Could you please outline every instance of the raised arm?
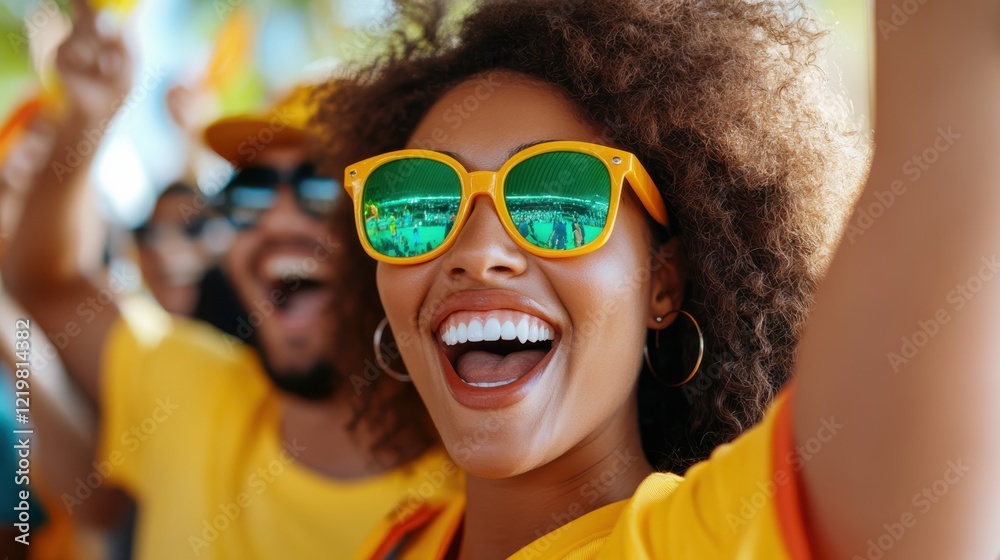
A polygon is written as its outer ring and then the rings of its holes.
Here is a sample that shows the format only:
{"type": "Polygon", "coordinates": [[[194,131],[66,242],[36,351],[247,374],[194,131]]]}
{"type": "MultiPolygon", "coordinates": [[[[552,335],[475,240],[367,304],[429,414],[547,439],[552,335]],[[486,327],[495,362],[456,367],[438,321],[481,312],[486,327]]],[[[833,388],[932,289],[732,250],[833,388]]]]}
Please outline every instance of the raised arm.
{"type": "Polygon", "coordinates": [[[876,1],[877,97],[876,155],[869,181],[820,291],[801,344],[797,369],[794,423],[797,443],[811,445],[802,456],[808,526],[821,558],[927,558],[996,559],[1000,553],[1000,377],[1000,2],[995,0],[876,1]]]}
{"type": "Polygon", "coordinates": [[[129,91],[131,78],[128,54],[120,38],[105,37],[98,32],[93,13],[85,0],[75,0],[74,4],[75,18],[73,30],[57,53],[56,63],[68,100],[68,110],[58,125],[58,133],[50,159],[38,175],[25,204],[23,218],[11,243],[2,268],[4,286],[46,332],[66,333],[70,340],[60,348],[60,355],[68,371],[96,403],[99,392],[99,362],[104,340],[118,313],[113,304],[101,305],[101,286],[94,284],[98,271],[82,270],[78,253],[80,205],[85,194],[86,178],[95,152],[109,122],[129,91]]]}

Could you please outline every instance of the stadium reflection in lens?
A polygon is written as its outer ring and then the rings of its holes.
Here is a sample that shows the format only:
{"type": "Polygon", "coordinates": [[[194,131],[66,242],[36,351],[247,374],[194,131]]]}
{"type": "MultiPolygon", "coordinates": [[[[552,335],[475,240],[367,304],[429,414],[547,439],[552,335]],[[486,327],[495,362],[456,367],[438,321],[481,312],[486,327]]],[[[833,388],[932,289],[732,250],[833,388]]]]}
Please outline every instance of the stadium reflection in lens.
{"type": "Polygon", "coordinates": [[[575,152],[550,152],[537,155],[523,161],[510,170],[504,185],[504,196],[510,216],[522,238],[537,247],[559,250],[569,250],[581,247],[594,240],[606,226],[611,190],[609,173],[603,162],[592,155],[575,152]]]}
{"type": "Polygon", "coordinates": [[[454,225],[461,197],[461,182],[456,172],[445,163],[417,157],[392,161],[382,165],[373,171],[365,183],[362,210],[367,240],[375,250],[387,256],[398,257],[410,257],[422,255],[440,246],[454,225]]]}

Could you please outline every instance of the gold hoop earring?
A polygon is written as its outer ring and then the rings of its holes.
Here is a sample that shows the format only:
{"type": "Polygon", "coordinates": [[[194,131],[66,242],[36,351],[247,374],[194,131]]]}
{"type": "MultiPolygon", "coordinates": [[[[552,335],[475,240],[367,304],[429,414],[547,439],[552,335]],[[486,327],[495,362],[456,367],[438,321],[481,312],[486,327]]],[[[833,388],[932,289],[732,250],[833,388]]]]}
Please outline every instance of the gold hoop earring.
{"type": "Polygon", "coordinates": [[[376,362],[383,371],[395,380],[405,383],[409,383],[412,381],[410,376],[398,372],[392,369],[382,354],[382,340],[384,331],[388,325],[388,320],[385,316],[380,322],[374,333],[373,340],[373,344],[376,362]]]}
{"type": "MultiPolygon", "coordinates": [[[[684,380],[676,384],[669,384],[662,381],[653,366],[649,357],[648,344],[644,344],[643,351],[645,362],[651,374],[656,379],[668,387],[676,388],[684,385],[691,381],[697,373],[704,355],[704,336],[699,324],[692,314],[682,309],[676,309],[663,316],[659,316],[654,319],[658,323],[662,323],[668,317],[673,314],[680,313],[688,317],[692,322],[698,333],[699,341],[698,357],[694,367],[684,380]]],[[[655,339],[655,349],[659,349],[659,344],[658,337],[661,330],[656,330],[655,339]]]]}

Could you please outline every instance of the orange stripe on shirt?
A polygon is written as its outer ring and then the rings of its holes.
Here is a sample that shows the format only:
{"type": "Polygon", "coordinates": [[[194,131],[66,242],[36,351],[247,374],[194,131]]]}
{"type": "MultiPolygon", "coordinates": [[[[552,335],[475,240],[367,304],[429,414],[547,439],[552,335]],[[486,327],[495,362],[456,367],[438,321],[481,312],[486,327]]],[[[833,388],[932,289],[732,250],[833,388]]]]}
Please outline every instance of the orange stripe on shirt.
{"type": "Polygon", "coordinates": [[[392,527],[385,539],[376,551],[371,556],[371,560],[383,560],[401,543],[406,536],[415,530],[422,528],[441,511],[441,508],[433,508],[425,505],[404,520],[400,522],[392,527]]]}
{"type": "Polygon", "coordinates": [[[804,521],[803,492],[803,482],[800,471],[802,466],[798,460],[795,442],[792,409],[794,393],[794,381],[782,391],[788,393],[786,398],[781,399],[773,427],[775,431],[773,435],[772,462],[775,480],[785,479],[787,483],[778,485],[775,498],[779,524],[787,551],[793,560],[809,560],[814,559],[804,521]]]}

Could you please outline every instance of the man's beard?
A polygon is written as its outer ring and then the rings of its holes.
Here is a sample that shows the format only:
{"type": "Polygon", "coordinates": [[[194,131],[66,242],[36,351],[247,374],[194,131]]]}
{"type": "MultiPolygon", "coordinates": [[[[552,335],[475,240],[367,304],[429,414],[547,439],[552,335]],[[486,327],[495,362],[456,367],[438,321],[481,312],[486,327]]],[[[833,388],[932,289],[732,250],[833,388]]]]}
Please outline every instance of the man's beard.
{"type": "Polygon", "coordinates": [[[336,367],[326,358],[318,358],[308,369],[294,368],[279,369],[273,363],[258,336],[256,329],[248,342],[257,351],[262,366],[267,376],[277,388],[283,392],[311,401],[319,401],[328,399],[335,393],[339,384],[340,374],[336,367]]]}
{"type": "Polygon", "coordinates": [[[253,345],[259,353],[264,371],[277,388],[286,393],[311,401],[319,401],[329,399],[335,392],[340,378],[339,373],[333,365],[324,360],[319,360],[311,367],[305,371],[285,372],[278,371],[269,360],[263,348],[254,340],[253,345]]]}
{"type": "Polygon", "coordinates": [[[249,338],[241,334],[239,320],[248,321],[249,314],[236,295],[236,290],[220,266],[208,270],[199,285],[199,301],[193,313],[193,317],[207,322],[224,332],[243,341],[257,352],[266,375],[280,391],[308,400],[317,401],[328,399],[335,393],[341,382],[342,378],[338,369],[325,359],[319,359],[310,367],[304,371],[281,371],[273,365],[258,335],[259,329],[255,328],[249,338]]]}

